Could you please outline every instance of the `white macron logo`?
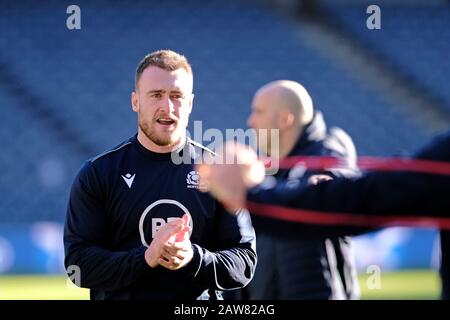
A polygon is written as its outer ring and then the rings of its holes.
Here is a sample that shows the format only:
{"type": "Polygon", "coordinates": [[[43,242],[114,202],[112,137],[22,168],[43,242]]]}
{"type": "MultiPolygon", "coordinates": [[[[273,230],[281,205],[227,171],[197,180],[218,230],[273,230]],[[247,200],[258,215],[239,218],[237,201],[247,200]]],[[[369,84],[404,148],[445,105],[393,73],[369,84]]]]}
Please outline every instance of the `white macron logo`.
{"type": "Polygon", "coordinates": [[[130,189],[131,187],[133,182],[136,174],[131,175],[130,173],[125,174],[127,175],[122,175],[122,177],[128,186],[130,189]]]}

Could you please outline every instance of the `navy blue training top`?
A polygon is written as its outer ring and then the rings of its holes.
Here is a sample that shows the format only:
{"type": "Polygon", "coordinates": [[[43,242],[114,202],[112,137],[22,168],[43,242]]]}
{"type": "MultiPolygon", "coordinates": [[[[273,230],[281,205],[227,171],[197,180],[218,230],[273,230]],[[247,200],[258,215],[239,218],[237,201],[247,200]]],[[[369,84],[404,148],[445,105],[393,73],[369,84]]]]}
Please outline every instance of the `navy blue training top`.
{"type": "Polygon", "coordinates": [[[194,160],[210,150],[188,139],[180,149],[172,153],[157,153],[150,151],[140,144],[136,135],[115,148],[87,161],[78,174],[72,186],[64,231],[65,265],[68,270],[79,270],[79,277],[73,275],[71,280],[79,280],[78,285],[91,289],[91,299],[220,299],[220,291],[243,287],[251,280],[256,264],[255,235],[248,212],[243,211],[236,217],[231,215],[215,200],[209,194],[198,191],[202,187],[198,174],[194,169],[194,160]],[[173,271],[160,266],[151,269],[146,263],[144,256],[145,251],[158,229],[173,217],[182,217],[185,212],[191,216],[192,226],[191,239],[194,255],[190,263],[183,268],[173,271]]]}

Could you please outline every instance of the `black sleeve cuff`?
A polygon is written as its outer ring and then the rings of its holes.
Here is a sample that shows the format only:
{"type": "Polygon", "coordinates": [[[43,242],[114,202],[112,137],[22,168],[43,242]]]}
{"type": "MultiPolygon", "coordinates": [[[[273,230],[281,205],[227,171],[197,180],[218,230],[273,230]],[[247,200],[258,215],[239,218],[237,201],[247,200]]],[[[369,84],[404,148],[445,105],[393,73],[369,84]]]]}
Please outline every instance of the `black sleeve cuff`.
{"type": "Polygon", "coordinates": [[[193,257],[191,261],[186,265],[185,270],[186,273],[188,278],[195,278],[199,272],[200,271],[203,258],[203,254],[202,250],[198,245],[194,244],[192,244],[193,253],[193,257]]]}

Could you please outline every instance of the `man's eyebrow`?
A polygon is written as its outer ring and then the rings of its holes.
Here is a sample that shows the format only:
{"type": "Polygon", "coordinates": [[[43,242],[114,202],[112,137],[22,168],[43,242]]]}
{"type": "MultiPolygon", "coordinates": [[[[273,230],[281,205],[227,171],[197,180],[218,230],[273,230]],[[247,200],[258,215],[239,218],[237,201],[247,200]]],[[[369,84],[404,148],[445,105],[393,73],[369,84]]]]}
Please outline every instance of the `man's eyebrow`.
{"type": "Polygon", "coordinates": [[[161,90],[151,90],[147,91],[147,94],[158,93],[163,93],[166,91],[159,89],[161,90]]]}
{"type": "MultiPolygon", "coordinates": [[[[166,91],[167,90],[159,89],[150,89],[152,90],[148,90],[147,93],[165,93],[166,91]]],[[[168,91],[171,92],[183,93],[185,92],[181,89],[179,88],[175,88],[168,91]]]]}

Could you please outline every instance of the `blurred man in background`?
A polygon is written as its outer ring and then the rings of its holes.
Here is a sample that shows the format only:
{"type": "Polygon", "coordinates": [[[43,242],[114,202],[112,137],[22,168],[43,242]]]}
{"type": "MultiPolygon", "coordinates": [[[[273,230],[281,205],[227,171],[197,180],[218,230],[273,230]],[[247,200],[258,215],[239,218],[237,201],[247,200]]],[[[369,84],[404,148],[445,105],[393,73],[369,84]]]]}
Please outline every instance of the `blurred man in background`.
{"type": "MultiPolygon", "coordinates": [[[[321,228],[313,227],[306,228],[301,232],[290,232],[287,228],[284,235],[274,235],[260,230],[256,224],[257,238],[258,265],[253,281],[247,286],[248,298],[253,299],[354,299],[359,297],[359,290],[350,237],[328,237],[321,228]]],[[[342,130],[338,128],[327,129],[321,112],[314,110],[312,99],[303,86],[296,82],[283,80],[268,83],[257,91],[252,102],[252,112],[248,120],[248,126],[257,130],[259,151],[268,156],[278,156],[270,153],[277,150],[280,158],[299,155],[320,156],[335,156],[343,159],[350,169],[323,171],[308,171],[300,165],[288,170],[280,170],[273,176],[267,176],[266,184],[274,183],[273,180],[286,181],[292,185],[303,185],[318,178],[330,178],[355,174],[356,151],[351,138],[342,130]],[[272,135],[260,132],[267,129],[279,129],[279,141],[272,141],[272,135]]]]}
{"type": "Polygon", "coordinates": [[[322,182],[314,186],[291,185],[284,180],[267,187],[260,183],[264,180],[264,165],[256,159],[256,154],[247,148],[227,145],[226,152],[239,154],[241,166],[201,166],[199,170],[210,191],[231,209],[237,206],[242,208],[249,200],[253,206],[258,206],[260,210],[254,211],[253,219],[259,229],[275,236],[284,234],[283,228],[274,227],[280,225],[300,234],[304,232],[306,226],[320,224],[324,233],[335,236],[354,235],[386,226],[401,225],[411,226],[412,221],[426,226],[447,227],[441,233],[441,267],[442,299],[450,299],[450,238],[448,229],[450,225],[450,199],[449,195],[450,185],[450,130],[425,146],[412,157],[413,159],[440,162],[427,163],[428,168],[441,169],[442,173],[434,172],[412,172],[406,171],[370,172],[358,177],[349,179],[339,178],[322,182]],[[270,212],[270,218],[266,209],[259,204],[280,206],[308,210],[304,212],[293,212],[285,213],[282,218],[270,212]]]}
{"type": "Polygon", "coordinates": [[[132,108],[138,115],[138,133],[115,148],[87,161],[73,183],[67,213],[64,237],[66,267],[77,266],[80,270],[80,283],[75,284],[91,289],[91,299],[221,299],[220,291],[243,287],[251,280],[256,265],[255,238],[248,212],[242,212],[236,217],[231,217],[220,204],[208,195],[199,192],[198,176],[193,167],[194,158],[210,151],[186,137],[186,128],[192,108],[193,96],[193,77],[191,67],[184,56],[169,50],[163,50],[147,55],[138,66],[135,78],[135,90],[131,96],[132,108]],[[173,160],[174,155],[189,159],[188,163],[175,164],[173,160]]]}

